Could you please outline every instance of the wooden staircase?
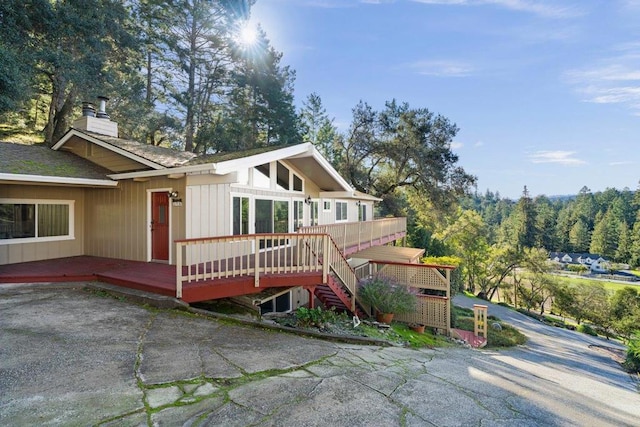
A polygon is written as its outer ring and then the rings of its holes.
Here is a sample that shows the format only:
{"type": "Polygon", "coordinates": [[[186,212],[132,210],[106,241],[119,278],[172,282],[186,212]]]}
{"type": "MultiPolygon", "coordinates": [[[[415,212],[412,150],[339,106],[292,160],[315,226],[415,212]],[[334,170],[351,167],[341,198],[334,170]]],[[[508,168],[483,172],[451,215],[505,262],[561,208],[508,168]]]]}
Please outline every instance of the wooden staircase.
{"type": "Polygon", "coordinates": [[[367,317],[367,314],[356,303],[355,312],[351,311],[351,296],[345,290],[339,280],[332,275],[329,275],[327,284],[320,285],[315,288],[314,294],[322,303],[327,308],[334,308],[338,312],[344,312],[357,315],[360,319],[367,317]]]}

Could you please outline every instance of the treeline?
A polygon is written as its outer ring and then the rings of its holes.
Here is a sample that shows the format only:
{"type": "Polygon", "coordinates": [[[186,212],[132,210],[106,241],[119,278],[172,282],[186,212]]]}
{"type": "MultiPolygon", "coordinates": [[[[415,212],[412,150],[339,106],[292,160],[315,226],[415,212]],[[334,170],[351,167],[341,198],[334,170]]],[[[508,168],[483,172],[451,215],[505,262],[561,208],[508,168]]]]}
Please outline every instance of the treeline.
{"type": "Polygon", "coordinates": [[[489,243],[511,243],[518,242],[526,247],[538,247],[549,251],[599,254],[612,261],[640,267],[640,190],[632,191],[628,189],[619,190],[609,188],[602,192],[592,192],[584,186],[575,197],[550,198],[545,196],[530,197],[526,188],[518,202],[503,198],[499,194],[488,191],[484,195],[477,194],[462,201],[462,206],[478,213],[486,226],[489,243]]]}
{"type": "Polygon", "coordinates": [[[21,119],[35,130],[44,129],[43,138],[47,144],[57,141],[77,115],[81,101],[91,101],[101,94],[110,98],[108,113],[118,122],[122,136],[151,144],[173,144],[184,150],[202,153],[228,150],[232,140],[234,150],[299,140],[299,127],[293,101],[294,71],[280,63],[282,54],[276,51],[260,28],[246,29],[252,0],[65,0],[7,0],[0,3],[0,114],[4,113],[4,121],[21,119]],[[249,31],[255,31],[255,41],[240,36],[249,31]]]}

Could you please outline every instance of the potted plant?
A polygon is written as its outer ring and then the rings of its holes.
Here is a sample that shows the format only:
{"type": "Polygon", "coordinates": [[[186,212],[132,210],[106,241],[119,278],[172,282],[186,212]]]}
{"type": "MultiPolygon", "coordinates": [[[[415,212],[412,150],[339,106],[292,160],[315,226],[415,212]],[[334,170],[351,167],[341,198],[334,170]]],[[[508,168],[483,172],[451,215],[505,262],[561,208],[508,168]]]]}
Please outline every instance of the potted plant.
{"type": "Polygon", "coordinates": [[[423,324],[414,323],[410,323],[409,326],[410,329],[420,334],[424,333],[425,329],[425,325],[423,324]]]}
{"type": "Polygon", "coordinates": [[[357,296],[361,303],[369,306],[377,312],[378,321],[385,323],[390,323],[394,314],[402,314],[410,312],[415,309],[416,299],[415,295],[410,291],[409,287],[401,284],[391,278],[381,275],[376,275],[371,278],[364,280],[359,283],[358,292],[357,296]]]}

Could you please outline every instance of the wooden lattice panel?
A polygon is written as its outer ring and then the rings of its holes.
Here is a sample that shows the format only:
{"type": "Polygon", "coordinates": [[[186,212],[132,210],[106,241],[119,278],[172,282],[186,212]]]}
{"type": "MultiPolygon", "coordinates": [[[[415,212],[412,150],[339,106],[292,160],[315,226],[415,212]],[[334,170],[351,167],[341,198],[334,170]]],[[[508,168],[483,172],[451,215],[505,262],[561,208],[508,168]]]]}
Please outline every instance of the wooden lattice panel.
{"type": "Polygon", "coordinates": [[[403,322],[422,324],[429,327],[441,329],[448,331],[449,326],[450,307],[448,298],[441,297],[419,296],[417,302],[415,311],[407,314],[396,315],[396,319],[403,322]]]}
{"type": "Polygon", "coordinates": [[[424,289],[442,290],[447,291],[449,288],[449,281],[435,268],[420,265],[402,264],[385,264],[382,268],[378,270],[379,274],[395,279],[400,283],[405,284],[412,287],[424,289]]]}

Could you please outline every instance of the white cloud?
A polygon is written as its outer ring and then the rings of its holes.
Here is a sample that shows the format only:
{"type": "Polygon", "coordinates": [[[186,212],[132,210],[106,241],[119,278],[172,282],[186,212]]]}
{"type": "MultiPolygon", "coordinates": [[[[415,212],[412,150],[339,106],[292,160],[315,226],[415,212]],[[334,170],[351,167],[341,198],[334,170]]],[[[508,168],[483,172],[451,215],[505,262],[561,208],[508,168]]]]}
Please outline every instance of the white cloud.
{"type": "Polygon", "coordinates": [[[529,159],[534,163],[557,163],[565,165],[574,165],[587,164],[584,160],[573,157],[577,153],[574,151],[539,151],[529,155],[529,159]]]}
{"type": "Polygon", "coordinates": [[[582,15],[583,13],[578,6],[578,2],[570,6],[558,6],[557,0],[549,0],[545,1],[535,0],[413,0],[411,1],[427,4],[452,5],[467,5],[472,6],[493,5],[516,11],[530,13],[540,16],[551,18],[564,18],[582,15]]]}
{"type": "Polygon", "coordinates": [[[450,148],[456,150],[454,149],[459,149],[463,148],[464,144],[460,142],[453,141],[450,145],[450,148]]]}
{"type": "Polygon", "coordinates": [[[440,77],[465,77],[470,75],[474,70],[472,66],[464,62],[449,60],[426,60],[424,61],[418,61],[405,65],[406,68],[413,70],[416,74],[440,77]]]}
{"type": "Polygon", "coordinates": [[[474,145],[474,147],[480,147],[484,146],[484,142],[482,141],[477,141],[474,145]]]}
{"type": "Polygon", "coordinates": [[[640,44],[630,43],[613,48],[618,54],[609,58],[603,59],[590,66],[565,72],[565,81],[574,86],[576,91],[581,94],[589,102],[605,104],[620,104],[627,107],[635,114],[640,113],[640,44]]]}
{"type": "Polygon", "coordinates": [[[619,166],[632,165],[636,163],[632,161],[618,161],[616,162],[611,162],[610,161],[609,166],[619,166]]]}

